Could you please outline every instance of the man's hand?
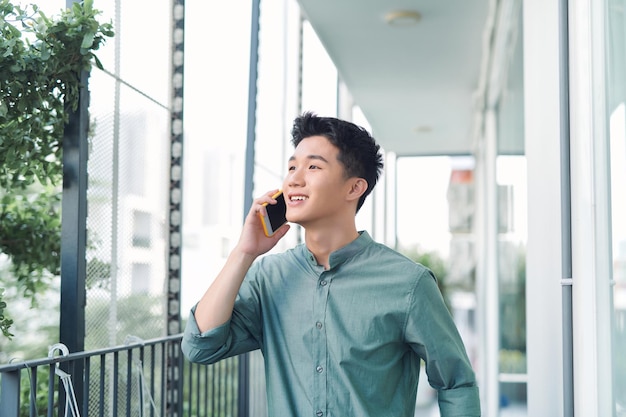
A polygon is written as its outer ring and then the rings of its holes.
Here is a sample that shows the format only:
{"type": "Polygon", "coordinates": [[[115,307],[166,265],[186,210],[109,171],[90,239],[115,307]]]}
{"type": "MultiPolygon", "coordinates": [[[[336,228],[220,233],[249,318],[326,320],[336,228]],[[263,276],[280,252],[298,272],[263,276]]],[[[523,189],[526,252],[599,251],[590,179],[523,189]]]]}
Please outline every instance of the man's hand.
{"type": "Polygon", "coordinates": [[[243,253],[256,257],[261,255],[272,249],[277,243],[288,231],[290,227],[287,223],[281,227],[270,238],[265,235],[261,221],[260,216],[266,214],[266,208],[263,203],[276,204],[276,200],[271,197],[279,190],[273,190],[256,199],[255,199],[246,217],[241,235],[237,246],[237,250],[243,253]]]}

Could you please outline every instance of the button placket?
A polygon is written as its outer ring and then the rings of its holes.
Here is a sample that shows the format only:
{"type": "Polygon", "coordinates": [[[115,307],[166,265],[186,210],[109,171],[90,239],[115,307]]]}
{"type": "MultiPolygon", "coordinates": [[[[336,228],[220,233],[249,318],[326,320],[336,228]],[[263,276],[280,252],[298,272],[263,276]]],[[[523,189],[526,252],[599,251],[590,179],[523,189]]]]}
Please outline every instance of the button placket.
{"type": "Polygon", "coordinates": [[[314,295],[313,312],[314,333],[315,333],[313,350],[313,366],[314,370],[313,381],[313,404],[316,416],[323,416],[327,405],[327,374],[326,370],[327,346],[327,336],[325,331],[326,309],[331,277],[329,271],[323,271],[318,278],[318,284],[314,295]]]}

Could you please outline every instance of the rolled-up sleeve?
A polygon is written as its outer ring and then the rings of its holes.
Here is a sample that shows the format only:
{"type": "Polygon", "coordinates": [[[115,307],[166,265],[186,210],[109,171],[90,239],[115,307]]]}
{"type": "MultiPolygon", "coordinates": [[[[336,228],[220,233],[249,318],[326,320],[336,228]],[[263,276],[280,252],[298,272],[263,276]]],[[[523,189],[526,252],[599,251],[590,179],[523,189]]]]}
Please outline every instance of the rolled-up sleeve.
{"type": "Polygon", "coordinates": [[[195,317],[195,305],[191,310],[185,329],[181,344],[181,348],[184,355],[191,362],[207,364],[214,363],[227,356],[228,346],[227,342],[230,323],[229,321],[216,328],[204,332],[200,332],[195,317]]]}
{"type": "Polygon", "coordinates": [[[440,411],[440,415],[443,417],[477,417],[481,416],[478,386],[468,386],[451,389],[443,389],[438,391],[438,400],[440,411]]]}
{"type": "MultiPolygon", "coordinates": [[[[225,323],[217,327],[203,332],[199,330],[195,316],[196,306],[192,307],[185,329],[181,345],[182,352],[189,361],[197,363],[210,364],[229,357],[255,350],[260,348],[260,342],[262,331],[262,326],[259,301],[255,285],[251,284],[251,280],[247,278],[242,285],[237,296],[231,318],[225,323]]],[[[253,277],[257,267],[255,265],[250,269],[253,273],[248,275],[253,277]]]]}

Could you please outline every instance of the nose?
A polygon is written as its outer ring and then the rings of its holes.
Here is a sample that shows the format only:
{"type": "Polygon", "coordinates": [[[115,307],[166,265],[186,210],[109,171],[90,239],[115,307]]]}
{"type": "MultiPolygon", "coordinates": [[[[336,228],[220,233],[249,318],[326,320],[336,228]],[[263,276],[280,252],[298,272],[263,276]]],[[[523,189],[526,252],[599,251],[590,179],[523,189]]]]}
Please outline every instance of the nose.
{"type": "Polygon", "coordinates": [[[284,183],[289,186],[292,187],[296,187],[303,186],[304,184],[304,177],[302,174],[301,170],[296,168],[290,171],[285,179],[284,183]]]}

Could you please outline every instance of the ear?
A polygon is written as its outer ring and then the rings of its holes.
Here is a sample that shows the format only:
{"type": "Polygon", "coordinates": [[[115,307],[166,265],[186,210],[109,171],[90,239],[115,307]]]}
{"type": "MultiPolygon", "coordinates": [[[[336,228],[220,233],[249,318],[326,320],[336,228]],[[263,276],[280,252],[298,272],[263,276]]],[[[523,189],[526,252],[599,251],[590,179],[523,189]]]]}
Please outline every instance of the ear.
{"type": "Polygon", "coordinates": [[[357,177],[349,179],[349,183],[350,187],[347,194],[346,198],[350,201],[358,201],[361,196],[366,192],[368,185],[367,181],[362,178],[355,178],[357,177]]]}

